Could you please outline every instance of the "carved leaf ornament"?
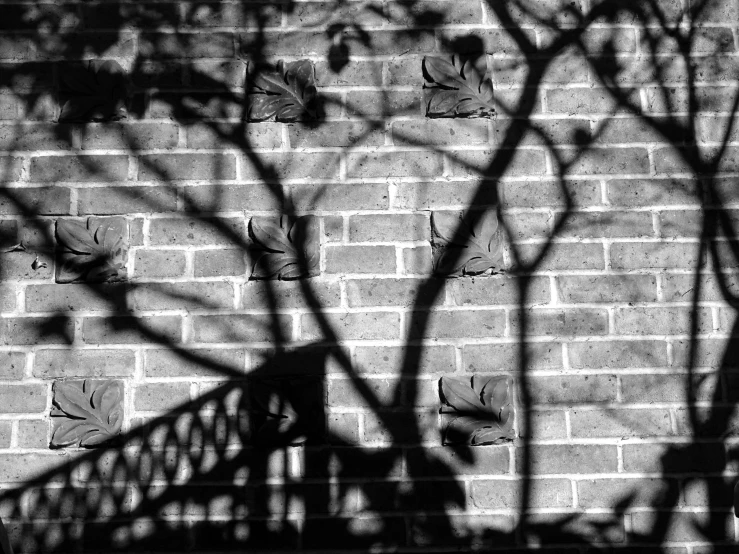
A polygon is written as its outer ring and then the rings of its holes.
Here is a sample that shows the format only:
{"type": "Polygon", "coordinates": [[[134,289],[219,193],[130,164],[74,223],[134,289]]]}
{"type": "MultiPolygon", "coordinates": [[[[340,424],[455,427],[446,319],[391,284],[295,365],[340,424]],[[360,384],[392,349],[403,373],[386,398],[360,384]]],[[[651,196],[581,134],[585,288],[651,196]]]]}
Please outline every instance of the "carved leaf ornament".
{"type": "Polygon", "coordinates": [[[251,275],[251,279],[274,279],[289,280],[318,275],[320,271],[319,221],[315,216],[305,216],[295,219],[285,216],[277,217],[251,217],[249,228],[249,234],[257,246],[255,253],[256,257],[251,275]]]}
{"type": "Polygon", "coordinates": [[[442,404],[441,411],[443,423],[443,444],[465,444],[472,445],[495,444],[513,439],[514,411],[510,401],[511,380],[506,376],[486,377],[474,376],[470,378],[464,377],[442,377],[440,381],[440,393],[442,404]]]}
{"type": "Polygon", "coordinates": [[[431,220],[434,239],[434,274],[449,276],[475,275],[501,266],[502,262],[503,241],[496,213],[490,209],[489,211],[470,214],[472,221],[471,227],[467,222],[467,218],[463,218],[461,214],[453,212],[433,212],[431,220]]]}
{"type": "Polygon", "coordinates": [[[60,81],[61,110],[58,121],[113,121],[127,118],[127,87],[125,73],[119,63],[113,60],[92,60],[80,65],[70,66],[61,72],[60,81]]]}
{"type": "Polygon", "coordinates": [[[248,115],[249,120],[264,121],[274,116],[276,121],[295,121],[316,116],[314,105],[316,97],[316,91],[314,69],[312,62],[308,60],[301,60],[285,64],[281,59],[277,64],[276,71],[258,71],[255,76],[253,85],[255,90],[249,96],[250,101],[248,115]]]}
{"type": "Polygon", "coordinates": [[[62,447],[73,446],[92,447],[108,441],[116,437],[120,432],[123,420],[122,398],[123,396],[121,383],[114,381],[97,381],[86,380],[78,381],[55,382],[53,390],[53,408],[51,414],[55,422],[51,442],[51,447],[62,447]]]}
{"type": "Polygon", "coordinates": [[[492,81],[488,73],[486,57],[482,56],[476,61],[462,59],[457,54],[450,58],[424,57],[423,65],[426,112],[427,117],[489,117],[495,113],[492,81]]]}
{"type": "Polygon", "coordinates": [[[56,233],[58,244],[58,261],[56,279],[60,284],[80,281],[100,282],[126,279],[126,269],[128,225],[124,218],[88,218],[86,225],[71,220],[57,220],[56,233]]]}

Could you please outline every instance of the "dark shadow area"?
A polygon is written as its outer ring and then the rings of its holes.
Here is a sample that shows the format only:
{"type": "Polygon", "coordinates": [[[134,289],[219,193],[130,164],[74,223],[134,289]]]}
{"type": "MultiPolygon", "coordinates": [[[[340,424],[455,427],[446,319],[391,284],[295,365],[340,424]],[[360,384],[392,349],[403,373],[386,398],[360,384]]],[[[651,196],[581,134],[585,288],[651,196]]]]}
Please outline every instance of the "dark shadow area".
{"type": "MultiPolygon", "coordinates": [[[[292,219],[317,212],[326,235],[332,206],[342,196],[338,157],[330,146],[306,153],[268,151],[279,141],[246,117],[259,73],[287,55],[316,61],[316,115],[288,125],[318,133],[341,114],[350,114],[357,128],[341,155],[362,154],[376,131],[392,127],[392,141],[446,158],[466,201],[453,241],[460,244],[482,210],[496,209],[506,244],[506,274],[515,288],[513,355],[500,363],[516,384],[516,439],[495,446],[439,446],[435,419],[417,409],[425,400],[419,387],[438,328],[433,320],[451,280],[424,275],[406,305],[397,379],[383,394],[346,346],[337,307],[311,278],[298,280],[286,301],[282,281],[248,280],[239,285],[259,287],[259,307],[242,310],[160,278],[104,285],[70,284],[78,292],[31,317],[0,318],[0,346],[87,346],[93,337],[123,336],[123,343],[141,343],[210,378],[187,391],[188,400],[161,398],[166,414],[130,420],[118,444],[93,450],[8,451],[23,467],[4,469],[11,477],[38,466],[35,478],[0,488],[0,512],[15,552],[431,551],[676,552],[674,542],[697,543],[692,552],[728,552],[736,545],[732,507],[736,467],[737,341],[735,276],[739,261],[735,227],[737,74],[735,35],[709,34],[701,23],[719,24],[726,2],[592,1],[587,11],[578,2],[486,1],[486,19],[508,51],[473,33],[455,36],[441,26],[456,3],[334,1],[326,2],[229,2],[3,5],[0,26],[19,53],[0,66],[1,104],[16,124],[3,126],[0,201],[0,291],[3,281],[49,279],[55,268],[53,218],[127,215],[133,244],[143,245],[144,214],[155,214],[149,226],[176,212],[191,227],[183,232],[162,224],[160,246],[187,243],[194,228],[231,250],[247,277],[258,255],[288,254],[292,277],[311,274],[307,232],[288,235],[290,244],[261,242],[232,204],[248,186],[253,212],[292,219]],[[539,395],[532,371],[544,357],[533,311],[541,276],[554,279],[559,246],[612,239],[597,233],[619,217],[606,210],[581,210],[594,179],[572,180],[570,174],[628,174],[642,144],[653,143],[649,160],[632,174],[649,173],[632,204],[660,222],[662,244],[681,245],[676,254],[646,253],[643,266],[611,268],[630,276],[659,256],[697,260],[682,273],[689,324],[681,339],[659,339],[680,382],[671,437],[650,443],[651,466],[637,439],[608,444],[630,471],[649,480],[649,491],[628,483],[612,505],[547,510],[539,490],[543,457],[560,455],[538,433],[539,395]],[[474,157],[421,134],[395,129],[396,117],[421,108],[421,54],[442,54],[480,61],[487,55],[495,86],[494,148],[474,157]],[[532,144],[542,149],[542,179],[517,183],[520,191],[551,185],[553,224],[533,240],[520,240],[509,176],[519,171],[532,144]],[[382,89],[382,70],[360,103],[333,87],[370,57],[400,54],[391,62],[417,61],[418,91],[382,89]],[[232,348],[258,343],[255,366],[202,346],[191,348],[182,338],[182,313],[172,317],[174,331],[146,311],[184,310],[193,334],[192,319],[202,318],[202,344],[232,348]],[[350,426],[352,414],[326,410],[330,376],[341,375],[347,394],[363,407],[364,428],[350,426]],[[506,476],[489,506],[469,516],[470,490],[476,474],[506,476]],[[668,195],[674,205],[691,205],[690,221],[673,221],[641,197],[668,195]],[[63,170],[86,198],[90,213],[70,212],[63,170]],[[728,324],[721,334],[700,327],[706,300],[728,324]],[[64,150],[80,154],[65,169],[43,164],[64,150]],[[564,105],[556,129],[541,115],[544,98],[549,109],[564,105]],[[584,67],[583,87],[555,91],[584,67]],[[100,138],[92,121],[119,129],[100,138]],[[301,307],[298,336],[288,312],[301,307]],[[360,445],[369,425],[376,444],[360,445]],[[93,305],[102,314],[75,317],[93,305]],[[208,185],[189,186],[193,172],[208,185]],[[23,152],[46,151],[29,162],[23,152]],[[116,191],[97,203],[95,193],[116,191]],[[138,182],[120,187],[135,171],[138,182]],[[292,173],[311,181],[292,184],[292,173]]],[[[69,250],[100,261],[103,249],[85,253],[90,244],[69,250]]],[[[610,184],[599,181],[593,196],[611,194],[610,184]]],[[[570,441],[573,451],[589,442],[570,441]]]]}

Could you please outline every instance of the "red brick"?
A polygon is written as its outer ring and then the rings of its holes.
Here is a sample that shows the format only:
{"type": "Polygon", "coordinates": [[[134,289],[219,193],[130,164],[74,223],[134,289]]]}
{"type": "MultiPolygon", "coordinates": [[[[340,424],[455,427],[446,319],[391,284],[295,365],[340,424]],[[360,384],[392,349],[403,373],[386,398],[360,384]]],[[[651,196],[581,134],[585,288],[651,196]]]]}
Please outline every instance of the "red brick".
{"type": "Polygon", "coordinates": [[[612,212],[571,213],[565,216],[564,225],[558,230],[558,236],[563,237],[590,238],[639,237],[647,237],[654,236],[654,231],[651,214],[646,212],[612,212]]]}
{"type": "MultiPolygon", "coordinates": [[[[137,249],[134,259],[134,270],[133,275],[138,279],[156,278],[179,277],[184,275],[186,268],[186,257],[184,251],[170,250],[147,250],[137,249]]],[[[197,256],[201,252],[195,252],[197,261],[197,256]]]]}
{"type": "Polygon", "coordinates": [[[407,248],[402,249],[403,267],[403,274],[408,275],[427,275],[431,273],[432,269],[432,257],[430,245],[421,247],[407,248]]]}
{"type": "Polygon", "coordinates": [[[21,352],[9,352],[0,352],[0,379],[5,380],[19,380],[23,378],[25,371],[26,355],[21,352]]]}
{"type": "Polygon", "coordinates": [[[11,483],[27,483],[33,481],[34,477],[45,472],[57,470],[64,465],[65,460],[55,453],[10,453],[6,454],[0,454],[0,482],[11,483]]]}
{"type": "Polygon", "coordinates": [[[641,438],[655,436],[666,436],[672,434],[669,409],[612,409],[610,410],[573,410],[570,414],[570,421],[573,438],[602,438],[607,437],[626,438],[641,438]]]}
{"type": "Polygon", "coordinates": [[[186,283],[153,283],[136,285],[128,296],[130,303],[135,310],[179,310],[196,311],[200,310],[229,309],[234,308],[234,290],[232,284],[219,282],[190,282],[186,283]]]}
{"type": "Polygon", "coordinates": [[[316,184],[294,185],[287,187],[286,192],[295,210],[300,212],[305,211],[333,211],[374,210],[387,209],[389,204],[388,186],[384,183],[355,183],[347,185],[338,183],[329,184],[316,184]]]}
{"type": "Polygon", "coordinates": [[[563,439],[567,439],[567,425],[564,410],[536,410],[529,412],[531,420],[531,432],[527,433],[523,419],[523,413],[519,417],[519,437],[529,437],[534,440],[563,439]]]}
{"type": "Polygon", "coordinates": [[[364,432],[362,438],[369,443],[380,442],[395,444],[426,444],[439,441],[440,437],[437,425],[439,415],[434,409],[424,412],[371,412],[364,415],[364,432]]]}
{"type": "Polygon", "coordinates": [[[163,154],[143,156],[139,157],[139,165],[138,180],[143,181],[197,180],[232,180],[236,178],[236,159],[234,155],[228,154],[163,154]]]}
{"type": "Polygon", "coordinates": [[[0,284],[0,313],[5,312],[13,312],[16,308],[16,286],[8,284],[4,285],[0,284]]]}
{"type": "Polygon", "coordinates": [[[72,149],[73,139],[72,126],[63,124],[37,123],[30,123],[26,124],[19,123],[12,125],[0,125],[0,151],[15,152],[22,151],[45,150],[62,151],[72,149]]]}
{"type": "Polygon", "coordinates": [[[686,374],[665,374],[651,373],[638,375],[625,375],[621,376],[622,401],[626,403],[638,403],[671,402],[679,403],[686,402],[686,392],[690,381],[690,391],[697,401],[710,401],[714,394],[715,388],[718,384],[718,374],[696,373],[692,379],[686,374]]]}
{"type": "Polygon", "coordinates": [[[550,22],[558,29],[565,27],[577,25],[580,20],[586,12],[587,5],[581,0],[570,3],[565,0],[543,0],[532,5],[511,5],[507,11],[505,21],[497,15],[501,13],[492,5],[484,4],[489,24],[495,27],[510,27],[507,17],[510,17],[512,22],[518,26],[527,26],[538,25],[542,21],[550,22]]]}
{"type": "Polygon", "coordinates": [[[487,124],[485,120],[479,121],[469,119],[449,122],[445,120],[440,121],[432,120],[407,120],[391,122],[391,128],[393,144],[398,145],[427,146],[432,145],[473,145],[484,144],[488,142],[487,124]]]}
{"type": "Polygon", "coordinates": [[[405,364],[418,363],[418,374],[437,374],[454,372],[456,364],[454,348],[450,346],[399,347],[389,346],[358,346],[355,350],[355,361],[356,371],[361,373],[398,374],[403,371],[405,364]]]}
{"type": "Polygon", "coordinates": [[[242,33],[239,38],[241,56],[248,56],[259,44],[262,54],[269,56],[325,56],[333,42],[339,38],[351,44],[351,55],[356,56],[373,56],[403,52],[407,54],[416,54],[434,51],[434,36],[428,33],[409,33],[405,31],[364,31],[360,34],[345,27],[344,31],[330,38],[325,31],[290,31],[254,33],[242,33]]]}
{"type": "Polygon", "coordinates": [[[349,241],[354,242],[392,242],[429,240],[431,235],[429,220],[424,214],[398,214],[382,215],[355,215],[349,217],[349,241]]]}
{"type": "Polygon", "coordinates": [[[579,84],[588,82],[588,61],[571,49],[563,49],[558,52],[556,57],[542,59],[518,57],[493,58],[492,71],[494,86],[520,86],[525,83],[530,73],[535,72],[541,72],[541,82],[548,84],[579,84]]]}
{"type": "MultiPolygon", "coordinates": [[[[520,289],[519,284],[515,278],[508,276],[486,276],[469,279],[461,279],[453,280],[447,287],[449,299],[456,305],[518,305],[520,301],[520,289]]],[[[526,300],[528,304],[545,304],[550,302],[550,292],[549,279],[545,277],[539,277],[529,280],[526,300]]]]}
{"type": "Polygon", "coordinates": [[[197,89],[231,90],[237,88],[242,88],[245,84],[246,72],[246,64],[240,60],[213,61],[209,60],[196,60],[189,66],[190,86],[197,89]]]}
{"type": "Polygon", "coordinates": [[[691,308],[643,308],[631,307],[629,308],[617,308],[615,312],[615,330],[617,334],[644,335],[652,335],[687,334],[691,332],[691,323],[695,320],[697,333],[711,333],[713,329],[712,316],[710,308],[699,308],[694,318],[691,308]]]}
{"type": "MultiPolygon", "coordinates": [[[[662,278],[662,293],[665,301],[670,302],[683,302],[687,300],[691,300],[696,292],[695,288],[696,278],[693,274],[665,274],[662,278]]],[[[699,297],[699,301],[720,301],[724,300],[720,285],[720,281],[718,277],[714,275],[701,275],[699,279],[700,292],[699,297]]],[[[728,288],[733,289],[739,286],[738,280],[739,276],[730,274],[723,274],[723,278],[728,288]]]]}
{"type": "Polygon", "coordinates": [[[701,196],[700,190],[695,181],[684,179],[634,179],[632,180],[613,180],[607,182],[608,198],[610,203],[615,206],[648,206],[655,205],[688,204],[695,205],[699,204],[701,196]]]}
{"type": "Polygon", "coordinates": [[[670,507],[670,502],[675,502],[678,492],[677,481],[659,478],[650,479],[646,478],[624,478],[614,479],[609,478],[605,479],[577,480],[578,503],[581,508],[612,508],[627,495],[630,499],[630,506],[634,508],[654,508],[662,506],[670,507]]]}
{"type": "Polygon", "coordinates": [[[80,377],[91,378],[119,376],[133,376],[135,369],[135,353],[131,350],[79,350],[44,349],[36,352],[34,360],[33,375],[39,378],[46,379],[72,377],[80,377]]]}
{"type": "Polygon", "coordinates": [[[609,341],[587,342],[572,342],[568,344],[568,350],[570,363],[573,368],[607,368],[658,367],[667,366],[667,343],[663,341],[649,340],[640,340],[636,341],[609,341]]]}
{"type": "Polygon", "coordinates": [[[351,121],[349,122],[327,122],[314,128],[293,124],[288,125],[288,130],[291,148],[296,148],[373,146],[384,146],[384,124],[380,122],[376,124],[363,121],[351,121]]]}
{"type": "Polygon", "coordinates": [[[286,309],[312,309],[316,302],[323,308],[339,307],[341,296],[338,282],[323,282],[314,279],[310,281],[248,281],[242,288],[242,302],[245,309],[258,309],[270,311],[286,309]]]}
{"type": "Polygon", "coordinates": [[[44,411],[47,407],[47,395],[48,387],[44,384],[33,384],[19,385],[14,384],[12,385],[0,385],[0,405],[3,405],[3,413],[35,413],[44,411]]]}
{"type": "MultiPolygon", "coordinates": [[[[584,152],[572,149],[559,149],[557,154],[569,162],[566,167],[569,174],[580,174],[584,175],[603,174],[609,175],[616,174],[644,174],[649,173],[649,156],[646,148],[633,148],[591,148],[584,152]]],[[[555,171],[559,170],[556,166],[555,171]]]]}
{"type": "Polygon", "coordinates": [[[128,171],[128,157],[123,155],[99,156],[86,155],[84,156],[39,156],[31,159],[30,176],[31,181],[50,182],[67,181],[98,182],[126,181],[128,171]]]}
{"type": "Polygon", "coordinates": [[[213,219],[207,218],[167,219],[151,219],[149,230],[151,245],[203,246],[208,245],[239,245],[244,238],[246,230],[243,218],[227,218],[213,219]]]}
{"type": "Polygon", "coordinates": [[[336,340],[362,340],[399,339],[400,332],[399,314],[391,312],[371,312],[367,313],[326,313],[319,317],[313,314],[304,314],[301,318],[301,339],[306,340],[328,339],[319,323],[325,319],[328,326],[336,335],[336,340]]]}
{"type": "Polygon", "coordinates": [[[206,34],[164,33],[144,33],[139,40],[140,52],[147,58],[231,58],[234,54],[234,37],[228,33],[220,33],[210,32],[206,34]]]}
{"type": "Polygon", "coordinates": [[[546,174],[547,169],[544,151],[536,149],[518,149],[514,151],[506,152],[506,157],[502,157],[502,150],[495,151],[489,150],[458,150],[449,153],[453,175],[458,176],[479,178],[483,175],[487,178],[499,176],[518,176],[527,175],[536,176],[546,174]],[[494,159],[499,160],[504,160],[504,162],[497,161],[494,167],[489,166],[494,159]]]}
{"type": "Polygon", "coordinates": [[[537,271],[595,269],[603,269],[605,264],[603,246],[597,243],[553,243],[548,245],[544,259],[539,259],[543,250],[543,245],[535,244],[518,244],[515,249],[524,265],[520,269],[530,271],[537,271]]]}
{"type": "Polygon", "coordinates": [[[144,373],[147,378],[174,377],[206,377],[219,376],[226,371],[233,372],[239,372],[244,370],[246,366],[246,353],[244,349],[201,349],[189,349],[182,352],[169,349],[149,349],[145,350],[144,373]]]}
{"type": "Polygon", "coordinates": [[[417,339],[426,338],[459,338],[498,337],[503,336],[505,329],[505,314],[503,310],[436,310],[430,312],[425,326],[421,326],[420,313],[415,313],[408,323],[410,330],[410,336],[417,339]]]}
{"type": "Polygon", "coordinates": [[[350,152],[347,156],[347,173],[350,178],[373,178],[406,177],[426,178],[439,176],[442,172],[442,158],[439,153],[428,151],[391,151],[387,152],[380,152],[366,153],[350,152]]]}
{"type": "Polygon", "coordinates": [[[260,154],[261,162],[269,170],[267,174],[260,173],[260,168],[255,166],[248,159],[243,159],[241,164],[242,172],[241,178],[247,180],[254,180],[261,183],[281,180],[304,179],[332,179],[338,177],[339,163],[339,154],[334,152],[306,153],[298,152],[282,152],[260,154]]]}
{"type": "Polygon", "coordinates": [[[18,215],[29,212],[38,215],[66,215],[70,213],[71,206],[70,195],[70,189],[58,186],[51,188],[44,187],[5,189],[0,201],[0,215],[18,215]]]}
{"type": "Polygon", "coordinates": [[[18,446],[21,448],[28,448],[45,449],[49,448],[50,438],[48,435],[50,430],[50,426],[47,419],[35,420],[26,420],[18,421],[18,446]]]}
{"type": "Polygon", "coordinates": [[[675,512],[672,517],[663,524],[659,512],[637,512],[631,513],[631,532],[634,537],[647,537],[656,528],[660,527],[660,534],[661,540],[677,543],[705,541],[714,544],[721,542],[734,542],[734,518],[730,513],[705,512],[675,512]]]}
{"type": "Polygon", "coordinates": [[[74,321],[66,316],[59,315],[58,316],[20,317],[0,319],[0,344],[11,345],[67,344],[72,342],[74,335],[74,321]]]}
{"type": "MultiPolygon", "coordinates": [[[[531,445],[531,469],[534,474],[587,473],[615,473],[617,469],[617,447],[613,445],[590,444],[586,445],[531,445]]],[[[519,474],[523,469],[523,459],[519,448],[517,454],[518,470],[519,474]]]]}
{"type": "Polygon", "coordinates": [[[530,377],[529,392],[533,404],[549,405],[554,404],[590,404],[615,402],[617,397],[617,378],[613,375],[581,375],[576,376],[554,376],[550,377],[540,376],[530,377]]]}
{"type": "Polygon", "coordinates": [[[292,317],[285,315],[273,316],[251,315],[208,315],[193,317],[193,335],[192,339],[194,342],[215,343],[256,342],[275,341],[274,329],[275,325],[288,340],[292,335],[292,317]]]}
{"type": "Polygon", "coordinates": [[[225,122],[190,122],[185,128],[188,148],[219,149],[231,149],[239,146],[243,143],[250,148],[279,148],[282,144],[282,124],[259,123],[245,126],[241,124],[225,122]]]}
{"type": "MultiPolygon", "coordinates": [[[[479,479],[471,482],[471,498],[474,506],[481,509],[516,509],[521,507],[521,489],[522,485],[521,481],[506,479],[479,479]]],[[[531,488],[528,507],[536,508],[564,508],[573,506],[572,489],[569,479],[534,479],[530,481],[531,488]]]]}
{"type": "Polygon", "coordinates": [[[374,306],[402,306],[406,307],[427,305],[431,302],[443,303],[443,294],[434,298],[422,290],[427,281],[418,279],[378,279],[354,279],[346,281],[349,307],[374,306]]]}
{"type": "Polygon", "coordinates": [[[26,288],[26,312],[33,312],[96,311],[116,310],[125,304],[125,297],[126,291],[119,285],[67,284],[51,284],[47,285],[31,285],[26,288]]]}
{"type": "MultiPolygon", "coordinates": [[[[623,109],[609,91],[604,88],[575,88],[559,89],[551,88],[546,91],[547,112],[552,113],[559,113],[572,115],[595,114],[605,114],[609,115],[623,109]]],[[[631,104],[639,106],[640,102],[638,89],[629,89],[621,86],[622,91],[631,104]]]]}
{"type": "Polygon", "coordinates": [[[619,275],[615,276],[603,275],[588,275],[586,276],[556,276],[556,284],[559,300],[564,303],[621,302],[657,302],[657,288],[655,275],[619,275]]]}
{"type": "Polygon", "coordinates": [[[354,245],[352,246],[332,246],[325,248],[327,273],[383,273],[396,274],[396,255],[394,246],[364,246],[354,245]]]}
{"type": "Polygon", "coordinates": [[[659,444],[623,444],[623,453],[624,471],[629,472],[639,472],[668,474],[675,473],[698,472],[703,474],[723,471],[725,466],[725,455],[724,446],[720,443],[707,443],[691,445],[681,444],[663,443],[659,444]]]}
{"type": "Polygon", "coordinates": [[[326,396],[327,405],[331,407],[341,407],[362,410],[369,410],[375,408],[378,404],[388,408],[400,406],[403,397],[400,390],[400,383],[396,376],[392,378],[363,378],[361,382],[361,388],[356,385],[353,379],[329,379],[328,384],[328,390],[326,396]],[[369,398],[364,397],[367,393],[369,398]]]}
{"type": "Polygon", "coordinates": [[[463,369],[468,372],[493,371],[518,371],[522,369],[558,369],[563,367],[562,354],[562,347],[561,343],[545,342],[528,342],[526,348],[528,353],[526,367],[522,368],[520,357],[520,345],[516,343],[511,343],[476,345],[465,345],[463,349],[463,369]]]}
{"type": "Polygon", "coordinates": [[[95,149],[134,151],[150,149],[168,149],[178,146],[178,129],[176,125],[169,123],[143,123],[139,122],[127,123],[115,123],[91,123],[81,128],[81,149],[86,150],[97,150],[95,149]]]}
{"type": "Polygon", "coordinates": [[[668,242],[633,243],[615,243],[611,245],[610,253],[612,268],[617,269],[671,269],[675,268],[692,269],[699,267],[698,252],[698,243],[668,242]]]}
{"type": "MultiPolygon", "coordinates": [[[[394,115],[407,115],[421,117],[423,113],[422,108],[422,91],[355,91],[349,90],[346,96],[345,107],[347,116],[361,116],[370,117],[394,115]]],[[[363,85],[367,82],[377,83],[379,86],[382,82],[380,66],[378,74],[368,76],[366,80],[355,84],[363,85]]],[[[336,82],[334,86],[351,85],[352,83],[335,78],[336,82]]]]}
{"type": "Polygon", "coordinates": [[[535,239],[544,239],[549,238],[552,234],[552,225],[553,219],[551,215],[547,213],[503,213],[501,220],[501,224],[510,240],[514,242],[525,241],[535,239]]]}
{"type": "MultiPolygon", "coordinates": [[[[53,276],[53,259],[50,253],[42,252],[33,252],[27,251],[23,252],[0,253],[0,281],[14,281],[30,279],[51,279],[53,276]],[[37,256],[40,262],[47,264],[34,270],[32,266],[37,256]]],[[[15,237],[12,237],[12,243],[16,244],[15,237]]],[[[7,244],[8,249],[13,244],[7,244]]],[[[27,244],[26,240],[23,244],[27,244]]]]}
{"type": "Polygon", "coordinates": [[[367,84],[377,85],[378,86],[382,84],[382,62],[376,61],[341,60],[346,63],[341,68],[337,68],[333,60],[328,60],[324,59],[316,61],[315,66],[316,83],[322,87],[363,86],[367,84]]]}
{"type": "Polygon", "coordinates": [[[177,202],[176,191],[168,188],[144,186],[140,187],[110,187],[78,190],[78,214],[119,214],[172,212],[177,210],[177,202]]]}
{"type": "MultiPolygon", "coordinates": [[[[735,351],[736,346],[733,339],[713,339],[701,338],[695,340],[694,344],[697,348],[694,363],[694,367],[718,368],[722,366],[731,367],[739,367],[739,362],[735,361],[733,356],[725,356],[726,353],[735,351]]],[[[688,357],[690,350],[690,339],[671,340],[673,348],[673,361],[672,366],[684,368],[688,367],[688,357]]]]}
{"type": "Polygon", "coordinates": [[[181,330],[182,322],[180,316],[152,316],[142,317],[112,316],[107,318],[101,317],[86,317],[83,321],[82,333],[84,342],[90,344],[154,343],[164,341],[175,344],[181,341],[181,330]]]}
{"type": "Polygon", "coordinates": [[[447,208],[468,209],[472,207],[490,206],[498,204],[498,193],[493,185],[489,183],[467,182],[455,182],[403,183],[398,183],[398,191],[395,202],[397,207],[403,209],[430,209],[447,208]]]}
{"type": "Polygon", "coordinates": [[[194,263],[194,277],[200,277],[242,276],[246,274],[247,268],[245,258],[245,251],[241,249],[216,249],[212,250],[198,250],[193,253],[194,263]]]}
{"type": "Polygon", "coordinates": [[[516,147],[520,145],[534,146],[543,146],[549,144],[571,144],[591,135],[590,128],[590,120],[586,119],[567,118],[559,119],[546,119],[532,118],[528,120],[511,119],[509,120],[501,119],[495,127],[493,138],[495,144],[502,147],[516,147]]]}
{"type": "MultiPolygon", "coordinates": [[[[608,333],[608,314],[606,310],[590,309],[536,309],[528,309],[524,312],[526,316],[525,332],[530,336],[548,335],[559,336],[581,336],[604,335],[608,333]]],[[[519,333],[522,326],[522,313],[518,309],[510,314],[510,333],[515,334],[519,333]]]]}
{"type": "Polygon", "coordinates": [[[415,478],[426,477],[448,477],[450,472],[458,478],[469,475],[497,475],[510,473],[510,451],[507,446],[499,445],[472,448],[463,454],[458,450],[446,447],[409,448],[406,452],[406,472],[415,478]]]}
{"type": "Polygon", "coordinates": [[[180,408],[190,400],[190,384],[186,382],[179,382],[175,383],[154,383],[140,384],[135,388],[134,395],[134,409],[137,411],[157,411],[159,412],[170,411],[180,408]]]}

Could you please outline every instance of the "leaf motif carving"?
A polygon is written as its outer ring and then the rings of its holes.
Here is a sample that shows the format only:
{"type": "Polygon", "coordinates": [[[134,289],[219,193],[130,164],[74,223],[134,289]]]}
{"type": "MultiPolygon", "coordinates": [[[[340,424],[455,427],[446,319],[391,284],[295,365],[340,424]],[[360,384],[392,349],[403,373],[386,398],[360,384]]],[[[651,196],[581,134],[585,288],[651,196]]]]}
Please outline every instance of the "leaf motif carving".
{"type": "Polygon", "coordinates": [[[265,70],[258,70],[254,76],[253,89],[249,96],[248,120],[261,121],[274,117],[276,121],[292,122],[316,117],[315,108],[316,90],[314,68],[313,63],[308,60],[301,60],[285,64],[281,59],[277,64],[275,71],[265,70]]]}
{"type": "Polygon", "coordinates": [[[310,376],[284,376],[286,377],[252,380],[250,388],[250,416],[253,442],[259,444],[298,444],[322,441],[325,428],[325,417],[323,413],[323,387],[321,378],[310,376]]]}
{"type": "Polygon", "coordinates": [[[124,69],[115,60],[92,60],[79,65],[72,65],[61,72],[60,94],[61,106],[59,121],[69,122],[74,121],[113,121],[127,118],[127,111],[126,107],[128,91],[124,69]]]}
{"type": "Polygon", "coordinates": [[[450,58],[432,57],[424,57],[423,66],[426,112],[427,117],[489,117],[495,114],[493,87],[488,70],[486,56],[481,56],[475,61],[454,55],[450,58]]]}
{"type": "Polygon", "coordinates": [[[56,225],[57,247],[57,260],[56,279],[57,283],[119,281],[127,278],[126,270],[128,251],[128,224],[124,218],[91,218],[84,224],[69,220],[58,220],[56,225]]]}
{"type": "Polygon", "coordinates": [[[56,382],[53,388],[53,403],[52,418],[54,423],[51,444],[52,448],[59,448],[73,446],[90,447],[105,443],[119,435],[122,425],[122,387],[119,381],[97,381],[85,380],[56,382]]]}
{"type": "Polygon", "coordinates": [[[510,401],[511,378],[504,376],[488,377],[474,376],[470,378],[456,377],[441,377],[440,388],[443,444],[466,444],[470,445],[495,444],[513,439],[513,425],[514,419],[513,406],[510,401]]]}
{"type": "Polygon", "coordinates": [[[431,217],[434,253],[434,273],[445,276],[454,277],[479,274],[491,269],[498,269],[502,266],[503,239],[498,224],[497,215],[493,209],[483,212],[475,212],[465,215],[452,212],[434,212],[431,217]]]}
{"type": "Polygon", "coordinates": [[[256,246],[254,250],[255,260],[250,279],[274,279],[289,280],[318,275],[320,271],[320,243],[318,219],[314,216],[305,216],[294,219],[283,216],[278,218],[260,217],[251,217],[249,228],[249,233],[256,246]]]}

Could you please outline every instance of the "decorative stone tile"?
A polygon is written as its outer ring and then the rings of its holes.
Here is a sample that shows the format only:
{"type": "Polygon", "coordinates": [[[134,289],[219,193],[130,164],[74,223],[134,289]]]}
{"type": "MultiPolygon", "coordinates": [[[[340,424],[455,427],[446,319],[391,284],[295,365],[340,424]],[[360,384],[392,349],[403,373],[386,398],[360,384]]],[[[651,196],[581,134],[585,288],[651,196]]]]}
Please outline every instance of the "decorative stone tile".
{"type": "Polygon", "coordinates": [[[494,106],[493,87],[485,55],[479,56],[476,60],[460,58],[457,54],[451,57],[424,57],[422,65],[424,80],[424,97],[427,117],[435,118],[462,117],[490,117],[496,113],[494,106]]]}
{"type": "Polygon", "coordinates": [[[316,97],[315,72],[313,63],[308,60],[301,60],[285,63],[280,59],[273,71],[269,68],[259,67],[255,70],[249,96],[248,119],[254,121],[264,121],[272,118],[283,123],[316,118],[316,97]]]}
{"type": "Polygon", "coordinates": [[[325,440],[324,388],[322,377],[309,375],[307,376],[283,376],[272,378],[252,378],[249,385],[251,441],[257,445],[319,443],[325,440]]]}
{"type": "Polygon", "coordinates": [[[110,380],[75,380],[71,381],[56,381],[53,386],[52,429],[51,448],[71,447],[93,447],[107,443],[119,436],[123,420],[123,382],[110,380]]]}
{"type": "Polygon", "coordinates": [[[496,444],[512,440],[514,436],[513,426],[514,418],[514,408],[511,398],[512,380],[507,376],[493,376],[475,375],[471,377],[451,377],[445,376],[440,379],[440,389],[442,433],[442,441],[444,445],[463,444],[475,446],[487,444],[496,444]]]}
{"type": "Polygon", "coordinates": [[[57,220],[56,225],[57,251],[56,282],[61,283],[84,282],[108,282],[125,280],[127,276],[126,266],[128,261],[129,231],[128,223],[123,217],[100,218],[90,217],[85,224],[71,220],[57,220]]]}
{"type": "Polygon", "coordinates": [[[489,270],[501,269],[503,262],[503,240],[496,213],[492,210],[481,212],[470,212],[467,217],[461,212],[433,212],[431,217],[433,257],[433,270],[435,274],[450,277],[479,274],[489,270]]]}
{"type": "Polygon", "coordinates": [[[251,250],[255,260],[250,279],[277,279],[288,280],[315,276],[320,273],[320,227],[318,218],[311,216],[292,218],[286,216],[274,217],[255,217],[251,218],[249,225],[249,234],[256,246],[251,250]]]}
{"type": "Polygon", "coordinates": [[[59,94],[60,114],[58,118],[59,122],[116,121],[127,117],[128,88],[125,72],[118,62],[111,60],[92,60],[81,63],[65,65],[60,72],[59,94]]]}

